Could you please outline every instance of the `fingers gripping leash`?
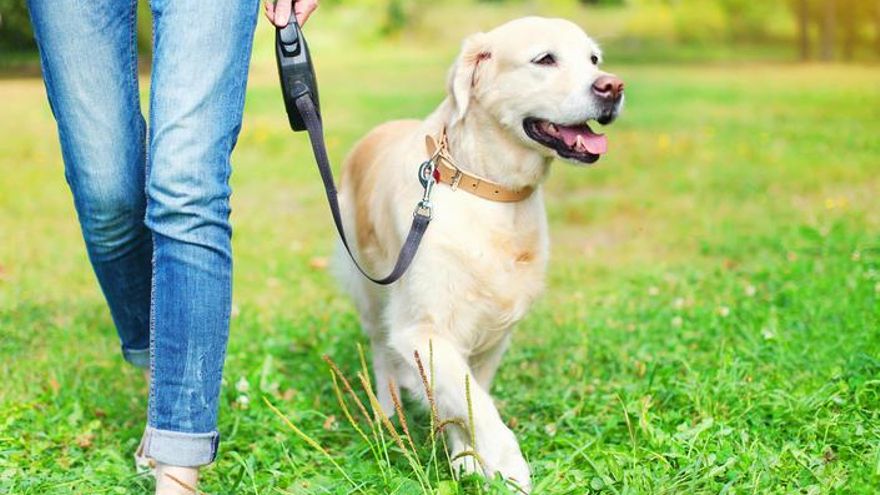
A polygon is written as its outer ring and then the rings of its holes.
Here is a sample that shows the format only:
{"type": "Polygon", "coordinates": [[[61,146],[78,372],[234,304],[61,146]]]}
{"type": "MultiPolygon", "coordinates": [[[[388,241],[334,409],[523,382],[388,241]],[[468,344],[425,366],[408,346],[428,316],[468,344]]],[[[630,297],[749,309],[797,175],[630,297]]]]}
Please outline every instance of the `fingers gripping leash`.
{"type": "Polygon", "coordinates": [[[342,243],[358,270],[368,279],[377,284],[388,285],[400,279],[411,265],[433,215],[431,195],[435,183],[436,153],[425,162],[420,170],[427,169],[423,195],[414,210],[412,224],[391,273],[382,278],[375,278],[366,272],[355,257],[344,231],[336,188],[324,139],[316,76],[306,41],[296,20],[292,18],[287,27],[276,30],[276,56],[284,101],[290,125],[293,131],[307,131],[313,152],[325,190],[332,217],[342,243]]]}

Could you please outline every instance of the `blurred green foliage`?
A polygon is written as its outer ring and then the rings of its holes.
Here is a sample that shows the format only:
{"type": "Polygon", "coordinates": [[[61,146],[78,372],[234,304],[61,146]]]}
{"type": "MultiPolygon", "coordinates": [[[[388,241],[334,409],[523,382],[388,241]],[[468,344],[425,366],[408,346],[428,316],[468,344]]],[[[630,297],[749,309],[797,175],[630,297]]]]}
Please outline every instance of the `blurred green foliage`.
{"type": "Polygon", "coordinates": [[[24,0],[0,0],[0,49],[4,50],[20,48],[33,48],[33,37],[28,12],[24,0]]]}
{"type": "Polygon", "coordinates": [[[384,23],[382,29],[384,33],[389,34],[398,32],[411,23],[411,19],[416,14],[417,1],[393,0],[389,0],[387,4],[384,23]]]}
{"type": "MultiPolygon", "coordinates": [[[[33,32],[25,0],[0,0],[0,51],[0,57],[8,51],[32,51],[36,50],[33,32]]],[[[139,49],[144,53],[149,52],[151,43],[151,28],[152,18],[148,0],[139,0],[138,9],[138,39],[139,49]]],[[[4,65],[0,60],[0,66],[4,65]]]]}
{"type": "MultiPolygon", "coordinates": [[[[880,54],[880,1],[874,0],[501,0],[448,0],[441,3],[421,0],[321,0],[325,10],[342,9],[370,13],[362,21],[363,26],[383,38],[420,37],[420,41],[429,41],[425,34],[444,29],[442,23],[466,21],[481,9],[490,8],[517,14],[538,13],[569,16],[577,21],[600,17],[615,27],[602,38],[604,44],[619,45],[644,54],[643,59],[651,61],[666,60],[683,51],[695,60],[714,60],[713,53],[729,53],[742,47],[764,47],[772,54],[784,50],[787,58],[819,58],[823,60],[876,59],[880,54]],[[439,11],[446,13],[446,17],[434,15],[439,11]]],[[[0,0],[0,50],[34,50],[33,37],[24,0],[0,0]]],[[[141,0],[139,22],[139,40],[142,51],[149,51],[150,23],[148,0],[141,0]]],[[[762,56],[761,50],[748,50],[749,56],[756,58],[779,58],[762,56]]]]}

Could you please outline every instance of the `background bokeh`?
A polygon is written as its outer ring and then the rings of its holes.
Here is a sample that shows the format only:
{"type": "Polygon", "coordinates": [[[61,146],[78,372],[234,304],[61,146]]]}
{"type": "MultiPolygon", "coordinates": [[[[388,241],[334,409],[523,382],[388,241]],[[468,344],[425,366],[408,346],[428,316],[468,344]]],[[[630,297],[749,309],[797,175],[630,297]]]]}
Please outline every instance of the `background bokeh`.
{"type": "MultiPolygon", "coordinates": [[[[553,251],[546,295],[517,329],[493,392],[533,469],[537,493],[875,493],[880,483],[880,135],[880,3],[866,0],[490,1],[325,0],[306,29],[318,67],[330,152],[335,164],[372,127],[389,119],[425,116],[443,99],[445,75],[464,36],[525,14],[571,17],[605,47],[606,68],[627,81],[627,106],[620,120],[607,128],[610,150],[595,167],[580,168],[556,162],[545,187],[553,251]]],[[[506,493],[472,480],[457,483],[442,465],[426,489],[394,446],[379,461],[343,417],[322,354],[328,354],[349,374],[360,368],[356,344],[366,345],[352,307],[336,287],[327,266],[336,238],[306,139],[287,129],[274,66],[271,28],[262,19],[257,30],[243,129],[233,160],[233,215],[236,268],[233,320],[221,407],[222,457],[204,476],[206,493],[302,494],[349,493],[355,489],[321,454],[287,428],[262,400],[266,399],[323,446],[365,493],[506,493]]],[[[152,481],[133,472],[130,458],[143,430],[146,391],[141,377],[122,363],[115,334],[84,252],[21,0],[0,3],[0,494],[147,493],[152,481]]],[[[149,19],[142,4],[143,94],[149,90],[149,19]]],[[[417,443],[426,443],[425,417],[410,406],[417,443]]]]}
{"type": "MultiPolygon", "coordinates": [[[[876,60],[880,55],[880,3],[870,0],[770,0],[757,2],[746,0],[452,0],[441,2],[425,0],[322,0],[322,11],[343,8],[359,21],[347,32],[362,42],[403,38],[411,40],[438,40],[459,35],[464,30],[478,28],[480,19],[495,18],[501,10],[510,13],[544,11],[577,19],[616,52],[620,61],[699,60],[846,60],[876,60]]],[[[0,0],[0,49],[4,50],[5,66],[26,63],[34,45],[24,0],[0,0]]],[[[143,51],[149,51],[150,25],[148,3],[141,0],[139,33],[143,51]]]]}

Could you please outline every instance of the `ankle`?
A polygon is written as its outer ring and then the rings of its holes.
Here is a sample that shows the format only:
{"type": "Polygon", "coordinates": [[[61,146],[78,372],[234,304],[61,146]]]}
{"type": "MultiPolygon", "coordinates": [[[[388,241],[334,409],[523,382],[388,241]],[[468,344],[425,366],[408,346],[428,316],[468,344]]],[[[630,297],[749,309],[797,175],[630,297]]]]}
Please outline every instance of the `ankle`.
{"type": "Polygon", "coordinates": [[[193,495],[198,493],[197,489],[199,474],[199,467],[183,467],[175,466],[159,463],[156,468],[156,495],[193,495]]]}

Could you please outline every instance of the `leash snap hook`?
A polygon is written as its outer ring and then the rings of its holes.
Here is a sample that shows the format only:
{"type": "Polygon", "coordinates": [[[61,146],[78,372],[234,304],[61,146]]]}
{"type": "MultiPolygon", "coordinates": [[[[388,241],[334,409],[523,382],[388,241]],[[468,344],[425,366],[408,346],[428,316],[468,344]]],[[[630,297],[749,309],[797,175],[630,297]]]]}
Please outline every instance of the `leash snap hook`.
{"type": "Polygon", "coordinates": [[[414,217],[419,216],[425,217],[429,220],[431,220],[433,216],[433,203],[429,200],[422,200],[418,203],[413,215],[414,217]]]}
{"type": "Polygon", "coordinates": [[[436,169],[436,155],[431,158],[422,164],[420,172],[420,177],[423,181],[424,190],[422,198],[417,205],[413,214],[415,216],[422,216],[430,220],[433,215],[433,205],[431,199],[431,195],[436,182],[434,174],[436,169]]]}

